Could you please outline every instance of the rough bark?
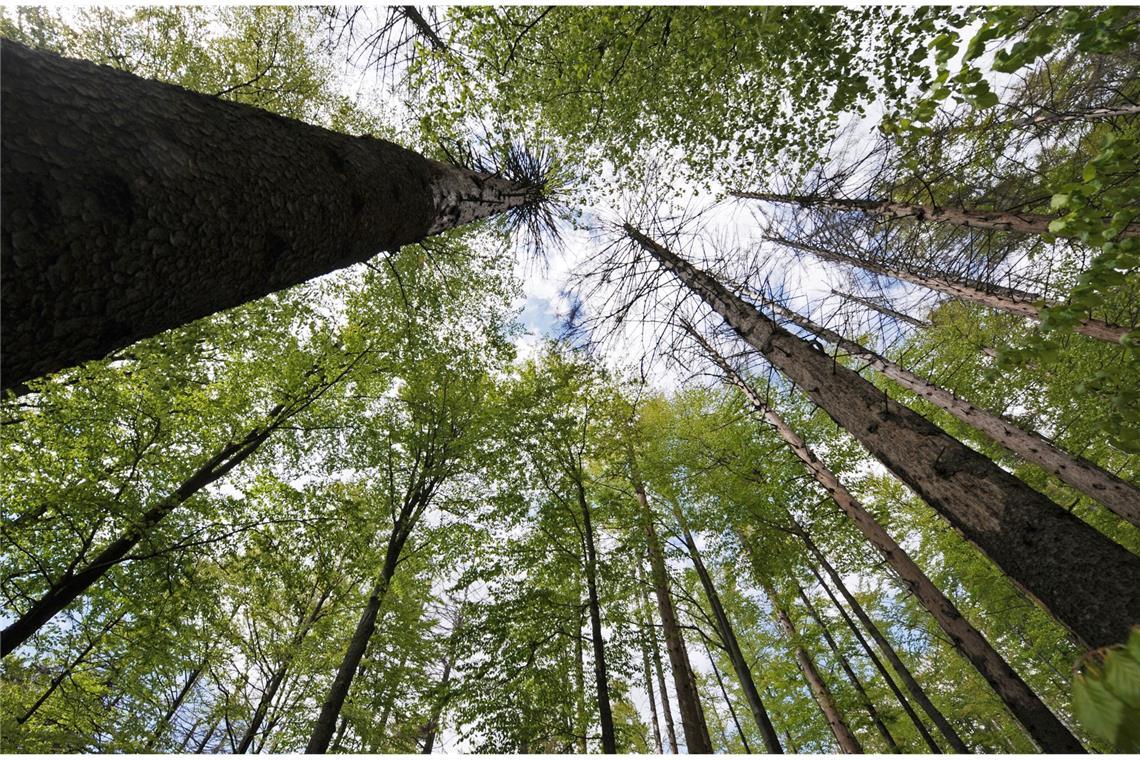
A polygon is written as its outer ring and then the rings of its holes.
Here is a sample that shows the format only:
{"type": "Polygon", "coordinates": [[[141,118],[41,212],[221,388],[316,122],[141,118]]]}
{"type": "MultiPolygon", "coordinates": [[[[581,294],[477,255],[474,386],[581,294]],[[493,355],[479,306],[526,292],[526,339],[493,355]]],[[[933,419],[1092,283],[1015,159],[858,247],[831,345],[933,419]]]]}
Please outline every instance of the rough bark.
{"type": "Polygon", "coordinates": [[[4,39],[0,82],[2,159],[0,266],[4,272],[0,316],[4,388],[107,353],[130,343],[472,221],[536,201],[536,188],[445,165],[379,139],[348,136],[92,63],[64,58],[4,39]]]}
{"type": "Polygon", "coordinates": [[[377,616],[394,574],[399,558],[412,526],[397,520],[389,540],[382,572],[372,589],[333,682],[322,706],[306,748],[306,754],[322,754],[327,751],[332,739],[338,717],[367,646],[375,630],[377,616]]]}
{"type": "Polygon", "coordinates": [[[764,579],[759,579],[769,599],[778,622],[794,652],[797,663],[807,682],[815,700],[835,737],[841,751],[846,754],[861,754],[864,750],[846,723],[828,687],[818,671],[812,658],[799,641],[799,637],[792,621],[780,603],[773,587],[764,579]]]}
{"type": "Polygon", "coordinates": [[[1023,459],[1039,466],[1070,486],[1102,504],[1123,519],[1140,528],[1140,489],[1102,469],[1092,462],[1064,451],[1039,434],[1024,430],[994,412],[976,406],[932,382],[852,340],[756,293],[765,306],[803,329],[813,333],[863,361],[869,366],[963,422],[981,432],[992,440],[1023,459]]]}
{"type": "Polygon", "coordinates": [[[869,696],[846,656],[840,648],[828,629],[823,619],[802,588],[796,584],[796,591],[812,619],[816,622],[829,648],[833,652],[841,667],[859,696],[860,700],[877,730],[883,738],[890,752],[895,753],[899,752],[899,748],[893,736],[882,720],[873,702],[869,696]]]}
{"type": "MultiPolygon", "coordinates": [[[[902,692],[887,668],[875,653],[863,634],[815,568],[811,565],[810,570],[886,683],[932,753],[939,754],[942,750],[902,692]]],[[[928,713],[935,717],[934,722],[939,726],[947,726],[947,736],[955,737],[949,740],[957,753],[968,753],[969,749],[937,708],[931,703],[923,690],[889,643],[857,603],[857,613],[872,632],[876,642],[888,655],[901,678],[905,676],[907,686],[928,713]]],[[[847,597],[854,599],[843,585],[842,589],[847,597]]]]}
{"type": "Polygon", "coordinates": [[[1078,741],[979,632],[966,620],[952,603],[814,453],[782,417],[763,400],[708,344],[704,343],[706,350],[730,380],[745,393],[758,413],[771,425],[837,505],[859,529],[901,579],[913,595],[931,614],[956,647],[987,681],[1031,737],[1043,750],[1055,752],[1084,752],[1078,741]]]}
{"type": "Polygon", "coordinates": [[[606,668],[604,641],[602,635],[601,615],[597,585],[597,561],[590,509],[581,480],[576,479],[576,493],[583,517],[583,529],[585,549],[585,570],[591,626],[591,636],[594,658],[594,666],[601,733],[602,751],[606,754],[616,754],[616,741],[606,668]]]}
{"type": "Polygon", "coordinates": [[[283,407],[279,406],[270,412],[271,423],[254,428],[240,441],[230,443],[220,449],[183,482],[171,495],[146,511],[135,524],[107,546],[79,571],[68,574],[56,580],[48,591],[27,611],[0,633],[0,656],[6,656],[20,645],[116,565],[170,512],[211,483],[215,482],[253,454],[288,417],[283,407]]]}
{"type": "Polygon", "coordinates": [[[846,300],[858,303],[870,309],[893,319],[918,327],[923,328],[930,327],[930,323],[924,320],[916,318],[887,306],[865,298],[832,289],[831,293],[846,300]]]}
{"type": "MultiPolygon", "coordinates": [[[[731,195],[739,198],[794,204],[806,208],[827,208],[844,211],[856,211],[897,219],[914,219],[920,222],[944,223],[968,228],[999,231],[1009,231],[1032,235],[1063,234],[1050,232],[1047,226],[1059,216],[1037,213],[972,209],[964,207],[941,207],[862,199],[847,199],[816,195],[794,195],[741,191],[730,191],[731,195]]],[[[1121,237],[1140,237],[1140,222],[1127,225],[1121,233],[1121,237]]]]}
{"type": "Polygon", "coordinates": [[[685,652],[685,645],[671,597],[662,546],[653,524],[653,516],[632,450],[629,449],[629,460],[632,484],[641,509],[643,527],[646,537],[656,599],[674,679],[675,692],[686,742],[687,751],[691,754],[709,754],[713,752],[707,729],[701,716],[699,698],[685,652]]]}
{"type": "Polygon", "coordinates": [[[652,623],[652,614],[649,603],[646,580],[642,566],[638,562],[637,571],[642,599],[641,609],[644,613],[643,626],[647,633],[659,693],[661,697],[662,710],[666,726],[666,731],[671,754],[677,754],[678,750],[675,728],[667,689],[657,636],[656,628],[652,623]]]}
{"type": "Polygon", "coordinates": [[[750,669],[730,621],[681,511],[675,507],[674,511],[682,530],[683,538],[713,614],[718,633],[725,648],[765,745],[766,751],[771,754],[781,754],[783,750],[777,734],[757,689],[750,669]]]}
{"type": "Polygon", "coordinates": [[[1125,641],[1132,624],[1140,619],[1140,559],[910,409],[890,399],[859,374],[839,364],[821,350],[789,332],[727,290],[718,282],[627,224],[627,233],[721,316],[750,344],[878,459],[1003,571],[1009,578],[1090,648],[1125,641]]]}
{"type": "MultiPolygon", "coordinates": [[[[1057,306],[1058,302],[1046,300],[1038,294],[970,279],[951,278],[941,274],[926,273],[913,269],[893,266],[842,253],[811,244],[771,236],[769,240],[815,254],[821,258],[915,284],[964,300],[1038,321],[1041,320],[1041,306],[1057,306]]],[[[1130,328],[1084,317],[1073,327],[1075,331],[1106,342],[1118,343],[1130,328]]]]}

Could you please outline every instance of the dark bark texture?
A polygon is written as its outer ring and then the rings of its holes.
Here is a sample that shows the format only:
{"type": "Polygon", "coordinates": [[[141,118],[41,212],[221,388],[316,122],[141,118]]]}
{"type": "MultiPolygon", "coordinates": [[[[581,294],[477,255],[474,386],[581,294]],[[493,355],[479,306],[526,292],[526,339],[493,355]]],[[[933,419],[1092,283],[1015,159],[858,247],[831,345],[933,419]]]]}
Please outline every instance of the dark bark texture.
{"type": "Polygon", "coordinates": [[[377,138],[348,136],[106,67],[38,51],[3,40],[0,129],[3,179],[0,253],[3,281],[0,315],[4,388],[106,354],[127,344],[422,239],[436,232],[524,204],[536,196],[532,189],[443,164],[377,138]]]}
{"type": "Polygon", "coordinates": [[[826,353],[785,330],[726,289],[717,281],[627,224],[627,233],[721,316],[747,341],[898,477],[991,560],[1028,595],[1037,601],[1089,648],[1124,642],[1132,625],[1140,620],[1140,559],[909,408],[890,399],[854,371],[838,364],[826,353]]]}

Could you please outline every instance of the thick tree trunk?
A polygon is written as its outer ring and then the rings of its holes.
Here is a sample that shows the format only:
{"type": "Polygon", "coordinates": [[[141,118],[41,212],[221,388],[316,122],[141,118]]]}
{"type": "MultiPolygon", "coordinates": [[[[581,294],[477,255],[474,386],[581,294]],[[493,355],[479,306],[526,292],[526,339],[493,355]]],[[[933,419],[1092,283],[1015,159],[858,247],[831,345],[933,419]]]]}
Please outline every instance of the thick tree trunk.
{"type": "MultiPolygon", "coordinates": [[[[1025,291],[991,284],[976,280],[952,278],[943,275],[926,273],[911,269],[892,266],[827,249],[812,244],[794,241],[779,237],[769,237],[771,241],[812,253],[826,260],[844,264],[885,276],[919,285],[951,296],[957,299],[976,303],[993,309],[1015,314],[1037,321],[1041,321],[1041,305],[1056,306],[1057,302],[1044,300],[1041,296],[1025,291]]],[[[1106,342],[1119,343],[1129,328],[1086,317],[1079,321],[1073,329],[1077,332],[1106,342]]]]}
{"type": "Polygon", "coordinates": [[[877,353],[813,321],[756,293],[765,306],[803,329],[816,334],[921,397],[984,434],[992,440],[1023,459],[1039,466],[1070,486],[1102,504],[1123,519],[1140,528],[1140,490],[1083,458],[1069,454],[1038,434],[1024,430],[997,414],[978,407],[877,353]]]}
{"type": "Polygon", "coordinates": [[[774,589],[766,579],[760,578],[760,582],[768,597],[778,622],[794,652],[798,664],[818,705],[839,745],[840,751],[846,754],[861,754],[864,750],[846,723],[830,691],[818,671],[812,658],[802,645],[792,621],[780,603],[774,589]]]}
{"type": "Polygon", "coordinates": [[[674,512],[682,531],[684,540],[713,614],[721,641],[724,645],[763,740],[767,753],[778,754],[783,752],[778,736],[757,690],[749,667],[726,612],[689,529],[683,513],[675,505],[674,512]]]}
{"type": "MultiPolygon", "coordinates": [[[[210,484],[218,480],[254,453],[271,434],[293,414],[284,414],[284,408],[279,406],[270,412],[270,423],[262,427],[255,427],[241,440],[222,447],[179,486],[173,494],[143,514],[135,525],[106,547],[80,570],[57,579],[50,590],[29,609],[0,633],[0,656],[6,656],[20,645],[116,565],[171,511],[210,484]]],[[[10,44],[5,40],[4,49],[10,44]]]]}
{"type": "Polygon", "coordinates": [[[678,748],[675,729],[657,636],[656,628],[652,623],[652,614],[647,591],[648,586],[640,561],[637,567],[638,582],[641,590],[643,618],[643,627],[646,631],[649,638],[652,661],[658,686],[666,728],[667,737],[671,754],[678,754],[678,748]]]}
{"type": "Polygon", "coordinates": [[[926,328],[931,326],[929,322],[916,318],[887,306],[862,297],[832,289],[831,293],[846,300],[858,303],[870,309],[893,319],[921,328],[926,328]]]}
{"type": "Polygon", "coordinates": [[[861,504],[778,414],[761,399],[718,355],[721,368],[727,371],[735,384],[743,390],[759,413],[770,423],[841,509],[880,553],[920,603],[928,610],[959,651],[975,666],[1038,745],[1045,751],[1062,752],[1083,752],[1081,745],[983,636],[978,632],[861,504]]]}
{"type": "Polygon", "coordinates": [[[146,745],[145,751],[148,753],[153,752],[168,728],[175,715],[198,680],[205,668],[206,662],[204,658],[197,667],[189,674],[182,687],[156,727],[155,731],[146,745]]]}
{"type": "MultiPolygon", "coordinates": [[[[876,457],[991,560],[1026,593],[1090,647],[1119,644],[1140,616],[1140,559],[910,409],[890,399],[859,374],[835,362],[829,355],[789,332],[727,290],[719,282],[627,225],[627,233],[719,314],[748,342],[876,457]]],[[[821,466],[811,456],[812,471],[821,466]]]]}
{"type": "MultiPolygon", "coordinates": [[[[989,211],[958,207],[947,208],[864,199],[847,199],[816,195],[793,195],[740,191],[731,191],[730,194],[738,198],[793,204],[806,208],[828,208],[843,211],[856,211],[897,219],[911,218],[921,222],[937,222],[975,229],[1016,232],[1033,235],[1056,234],[1049,231],[1049,224],[1059,217],[1053,215],[1027,212],[989,211]]],[[[1140,237],[1140,224],[1130,224],[1121,233],[1121,237],[1140,237]]]]}
{"type": "MultiPolygon", "coordinates": [[[[883,678],[901,706],[933,754],[940,754],[942,750],[902,692],[887,668],[875,653],[855,622],[851,618],[814,566],[809,566],[811,571],[867,655],[883,678]]],[[[944,732],[956,752],[969,754],[969,749],[946,719],[931,702],[893,648],[866,614],[858,603],[852,605],[856,613],[872,633],[873,637],[905,682],[908,689],[932,719],[944,732]]],[[[841,585],[845,598],[854,599],[846,587],[841,585]]]]}
{"type": "Polygon", "coordinates": [[[293,659],[311,628],[319,618],[321,610],[331,594],[333,588],[329,586],[317,600],[312,610],[305,609],[298,620],[286,654],[273,673],[260,698],[253,715],[233,754],[243,754],[248,751],[257,735],[279,690],[284,682],[293,659]]]}
{"type": "Polygon", "coordinates": [[[713,751],[706,726],[701,716],[699,698],[686,655],[684,641],[671,597],[662,546],[653,524],[653,516],[631,447],[628,451],[632,485],[641,509],[643,528],[646,535],[650,564],[662,627],[673,674],[675,691],[688,753],[693,754],[711,754],[713,751]]]}
{"type": "Polygon", "coordinates": [[[4,387],[90,359],[102,357],[116,348],[472,221],[535,201],[537,189],[445,165],[379,139],[349,136],[87,62],[63,58],[4,39],[2,50],[2,227],[0,265],[4,272],[0,315],[4,387]]]}
{"type": "Polygon", "coordinates": [[[796,589],[809,614],[819,627],[826,642],[838,661],[858,695],[872,722],[886,743],[890,752],[899,753],[899,748],[893,736],[885,725],[862,683],[855,672],[846,656],[830,633],[823,619],[802,588],[796,585],[796,589]]]}
{"type": "Polygon", "coordinates": [[[402,550],[412,527],[399,520],[394,527],[389,541],[382,572],[371,592],[340,666],[320,711],[305,751],[308,754],[323,754],[328,750],[340,712],[369,642],[374,632],[379,611],[392,579],[402,550]]]}
{"type": "Polygon", "coordinates": [[[600,607],[597,586],[597,561],[590,509],[581,480],[577,479],[576,484],[577,497],[583,516],[583,529],[586,554],[585,558],[585,570],[591,626],[591,635],[594,658],[594,666],[603,754],[616,754],[616,739],[611,708],[605,658],[605,649],[602,631],[600,607]]]}

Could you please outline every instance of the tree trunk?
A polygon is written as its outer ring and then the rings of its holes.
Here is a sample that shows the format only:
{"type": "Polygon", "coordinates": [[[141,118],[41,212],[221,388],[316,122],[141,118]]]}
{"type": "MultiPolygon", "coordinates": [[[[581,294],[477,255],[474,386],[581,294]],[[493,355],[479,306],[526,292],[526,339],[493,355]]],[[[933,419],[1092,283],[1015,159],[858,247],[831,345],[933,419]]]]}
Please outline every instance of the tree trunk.
{"type": "Polygon", "coordinates": [[[5,40],[2,51],[2,249],[2,357],[5,387],[106,354],[122,346],[472,221],[536,201],[540,192],[535,187],[442,164],[382,140],[343,135],[256,109],[83,61],[67,59],[5,40]]]}
{"type": "MultiPolygon", "coordinates": [[[[657,710],[655,692],[648,648],[643,637],[641,644],[641,649],[643,664],[643,677],[648,699],[654,741],[658,755],[664,754],[664,747],[657,710]]],[[[653,634],[645,625],[640,604],[638,608],[643,631],[647,634],[653,634]]]]}
{"type": "Polygon", "coordinates": [[[577,497],[583,516],[583,527],[585,550],[585,570],[591,626],[591,635],[594,660],[594,666],[603,754],[616,754],[616,736],[614,728],[606,668],[604,641],[602,635],[601,615],[597,585],[597,559],[590,511],[581,478],[575,480],[577,497]]]}
{"type": "MultiPolygon", "coordinates": [[[[1050,223],[1060,216],[1027,212],[999,211],[989,211],[958,207],[947,208],[864,199],[846,199],[815,195],[793,195],[740,191],[730,191],[730,195],[740,198],[794,204],[806,208],[826,208],[844,211],[856,211],[897,219],[910,218],[920,222],[944,223],[974,229],[1009,231],[1033,235],[1057,234],[1065,238],[1064,233],[1051,233],[1048,228],[1050,223]]],[[[1121,237],[1140,237],[1140,222],[1127,225],[1121,233],[1121,237]]]]}
{"type": "Polygon", "coordinates": [[[306,754],[322,754],[327,751],[333,736],[339,714],[366,648],[375,630],[377,616],[393,576],[403,547],[412,526],[403,524],[403,520],[398,520],[391,534],[381,575],[372,590],[316,722],[306,748],[306,754]]]}
{"type": "Polygon", "coordinates": [[[287,675],[289,667],[309,631],[319,618],[321,609],[331,594],[332,589],[330,585],[318,599],[313,610],[305,609],[297,622],[295,632],[291,639],[289,648],[283,660],[275,670],[264,690],[248,726],[236,748],[234,754],[244,754],[249,750],[277,694],[287,675]]]}
{"type": "Polygon", "coordinates": [[[576,682],[576,734],[575,738],[578,746],[578,754],[587,754],[587,722],[585,700],[584,653],[582,643],[583,638],[581,633],[582,621],[579,613],[578,625],[575,640],[576,668],[575,672],[576,682]]]}
{"type": "MultiPolygon", "coordinates": [[[[951,296],[957,299],[976,303],[993,309],[1015,314],[1038,321],[1042,320],[1040,302],[1047,306],[1058,306],[1056,301],[1047,301],[1037,294],[1012,288],[995,285],[977,280],[953,278],[938,274],[923,273],[913,269],[891,266],[823,248],[812,244],[793,241],[779,237],[769,237],[771,241],[812,253],[826,260],[844,264],[885,276],[919,285],[951,296]]],[[[1086,317],[1079,321],[1074,330],[1087,336],[1111,343],[1119,343],[1129,328],[1086,317]]]]}
{"type": "Polygon", "coordinates": [[[932,615],[956,647],[979,671],[1038,745],[1046,752],[1083,752],[1081,745],[1071,733],[1049,710],[985,638],[964,618],[953,604],[933,583],[863,506],[816,456],[775,410],[765,404],[755,391],[717,354],[711,356],[749,398],[755,408],[769,422],[840,508],[880,553],[915,597],[932,615]]]}
{"type": "MultiPolygon", "coordinates": [[[[731,699],[724,684],[721,674],[710,649],[705,642],[705,651],[713,670],[714,676],[724,700],[728,708],[746,754],[752,754],[752,751],[748,743],[746,735],[741,725],[731,699]]],[[[727,750],[728,741],[726,736],[725,742],[727,750]]]]}
{"type": "MultiPolygon", "coordinates": [[[[776,368],[806,391],[809,397],[991,560],[1020,587],[1091,648],[1122,642],[1140,615],[1140,559],[910,409],[890,399],[854,371],[840,365],[822,351],[790,333],[728,291],[719,282],[627,225],[628,233],[717,312],[776,368]]],[[[811,456],[809,467],[820,466],[811,456]]]]}
{"type": "Polygon", "coordinates": [[[449,699],[448,688],[456,659],[455,646],[463,625],[463,611],[459,609],[456,616],[449,642],[447,658],[445,664],[432,714],[427,725],[427,730],[421,754],[431,754],[444,708],[449,699]]]}
{"type": "Polygon", "coordinates": [[[685,653],[685,645],[671,597],[662,546],[653,524],[653,516],[631,446],[628,450],[631,482],[641,509],[643,528],[645,532],[656,597],[667,649],[673,672],[675,692],[689,754],[709,754],[713,752],[707,729],[701,717],[699,699],[685,653]]]}
{"type": "Polygon", "coordinates": [[[211,739],[222,719],[222,715],[217,715],[210,724],[204,736],[197,746],[194,753],[199,754],[203,753],[210,739],[211,739]]]}
{"type": "Polygon", "coordinates": [[[832,343],[910,391],[927,400],[960,421],[974,428],[1022,459],[1037,465],[1070,486],[1102,504],[1123,519],[1140,528],[1140,490],[1083,458],[1069,454],[1038,434],[1024,430],[997,414],[978,407],[873,351],[761,295],[756,294],[768,308],[800,327],[832,343]]]}
{"type": "Polygon", "coordinates": [[[780,603],[774,589],[766,579],[758,578],[771,603],[778,622],[794,651],[797,662],[808,684],[817,703],[838,743],[841,752],[848,754],[861,754],[864,750],[847,725],[829,689],[816,668],[812,658],[802,645],[793,623],[780,603]]]}
{"type": "Polygon", "coordinates": [[[783,752],[778,736],[757,690],[747,660],[740,647],[729,619],[688,527],[683,513],[674,504],[674,513],[681,528],[684,540],[713,614],[719,634],[727,652],[764,742],[766,751],[771,754],[779,754],[783,752]]]}
{"type": "Polygon", "coordinates": [[[858,303],[870,309],[893,319],[921,328],[926,328],[931,326],[929,322],[921,319],[916,318],[887,306],[865,298],[832,289],[831,293],[846,300],[858,303]]]}
{"type": "MultiPolygon", "coordinates": [[[[137,523],[105,548],[90,562],[78,572],[68,574],[56,580],[51,588],[27,611],[0,633],[0,656],[6,656],[20,645],[116,565],[171,511],[210,484],[218,480],[254,453],[269,436],[293,414],[278,406],[270,412],[271,423],[263,427],[255,427],[240,441],[222,447],[178,487],[173,494],[143,514],[137,523]]],[[[5,51],[11,43],[5,41],[5,51]]]]}
{"type": "Polygon", "coordinates": [[[204,658],[200,663],[189,675],[172,703],[157,726],[152,736],[146,745],[145,752],[150,753],[158,745],[179,708],[183,703],[205,668],[206,662],[204,658]]]}
{"type": "Polygon", "coordinates": [[[674,754],[678,754],[678,749],[674,724],[657,637],[656,628],[652,623],[652,613],[649,602],[645,577],[640,561],[637,566],[638,582],[641,590],[642,602],[641,608],[645,615],[643,625],[649,637],[650,648],[662,706],[670,752],[674,754]]]}
{"type": "MultiPolygon", "coordinates": [[[[811,571],[867,655],[883,678],[901,706],[912,722],[932,753],[939,754],[942,750],[902,692],[889,671],[875,653],[855,622],[851,618],[815,568],[809,565],[811,571]]],[[[907,687],[940,728],[945,726],[944,732],[957,753],[969,753],[969,749],[941,713],[929,700],[925,693],[885,638],[858,604],[851,605],[857,609],[856,613],[872,633],[873,637],[905,681],[907,687]]],[[[845,597],[853,600],[853,596],[842,586],[845,597]]]]}
{"type": "Polygon", "coordinates": [[[826,642],[858,694],[863,705],[876,728],[886,743],[890,752],[899,753],[899,748],[894,738],[887,727],[883,722],[877,710],[846,656],[839,647],[829,631],[824,621],[802,588],[795,584],[798,594],[809,614],[819,627],[826,642]]]}

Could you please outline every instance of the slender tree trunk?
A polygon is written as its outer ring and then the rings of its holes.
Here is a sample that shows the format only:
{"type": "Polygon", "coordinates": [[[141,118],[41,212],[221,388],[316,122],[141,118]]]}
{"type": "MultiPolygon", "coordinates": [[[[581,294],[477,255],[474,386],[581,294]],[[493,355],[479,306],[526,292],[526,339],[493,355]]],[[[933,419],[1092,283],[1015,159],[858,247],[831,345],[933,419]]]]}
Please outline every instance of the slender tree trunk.
{"type": "Polygon", "coordinates": [[[210,724],[204,736],[197,746],[194,753],[199,754],[203,753],[209,741],[215,732],[222,719],[222,715],[217,715],[210,724]]]}
{"type": "MultiPolygon", "coordinates": [[[[707,656],[711,664],[716,682],[724,699],[741,740],[746,754],[752,754],[752,751],[748,743],[746,735],[741,725],[731,699],[724,684],[721,674],[710,649],[706,642],[704,646],[707,656]]],[[[727,750],[728,741],[726,736],[725,742],[727,750]]]]}
{"type": "Polygon", "coordinates": [[[842,752],[846,754],[861,754],[864,750],[846,723],[830,691],[818,671],[812,658],[800,642],[797,632],[789,616],[780,603],[774,589],[766,579],[758,578],[772,605],[775,616],[789,643],[794,649],[795,656],[800,669],[808,683],[816,702],[824,716],[842,752]]]}
{"type": "Polygon", "coordinates": [[[929,322],[912,316],[866,298],[831,289],[831,293],[846,300],[858,303],[870,309],[893,319],[921,328],[926,328],[931,326],[929,322]]]}
{"type": "Polygon", "coordinates": [[[94,637],[90,639],[77,656],[59,673],[51,681],[47,689],[24,714],[17,719],[17,724],[22,724],[28,721],[51,696],[68,676],[78,667],[103,639],[125,616],[125,610],[103,625],[94,637]]]}
{"type": "Polygon", "coordinates": [[[1049,710],[1038,697],[981,634],[964,618],[953,604],[933,583],[863,506],[816,456],[775,410],[768,406],[719,355],[713,354],[714,359],[737,386],[747,395],[757,411],[770,423],[841,509],[880,553],[916,598],[932,615],[957,648],[978,670],[1043,750],[1057,752],[1083,752],[1081,745],[1071,733],[1049,710]]]}
{"type": "Polygon", "coordinates": [[[661,698],[662,710],[666,726],[666,731],[671,754],[678,754],[678,749],[674,722],[671,709],[657,637],[656,628],[652,623],[652,613],[649,602],[646,582],[643,569],[639,561],[637,568],[638,577],[642,598],[642,609],[645,615],[644,620],[644,627],[648,634],[654,669],[661,698]]]}
{"type": "Polygon", "coordinates": [[[824,621],[802,588],[796,585],[796,589],[809,614],[819,627],[826,642],[838,661],[859,696],[862,703],[873,723],[886,743],[890,752],[899,753],[899,748],[894,738],[887,727],[883,722],[877,710],[846,656],[839,647],[829,631],[824,621]]]}
{"type": "MultiPolygon", "coordinates": [[[[921,222],[944,223],[974,229],[1016,232],[1033,235],[1056,234],[1066,236],[1062,233],[1051,233],[1048,228],[1050,223],[1059,217],[1054,215],[1026,212],[976,210],[964,207],[951,207],[947,208],[864,199],[847,199],[816,195],[793,195],[740,191],[730,191],[730,195],[740,198],[794,204],[806,208],[826,208],[844,211],[855,211],[897,219],[911,218],[921,222]]],[[[1129,224],[1121,233],[1122,237],[1140,237],[1140,224],[1129,224]]]]}
{"type": "Polygon", "coordinates": [[[673,672],[675,692],[686,742],[687,750],[690,754],[709,754],[713,751],[706,727],[701,717],[699,699],[686,655],[684,641],[676,616],[670,593],[662,546],[653,524],[653,516],[631,446],[628,451],[632,485],[641,508],[643,528],[645,532],[658,607],[667,649],[673,672]]]}
{"type": "MultiPolygon", "coordinates": [[[[953,278],[938,274],[931,274],[908,268],[891,266],[809,244],[771,236],[772,241],[812,253],[826,260],[844,264],[885,276],[919,285],[957,298],[1038,321],[1041,321],[1041,305],[1056,306],[1058,302],[1045,300],[1040,295],[1012,288],[995,285],[977,280],[953,278]]],[[[1079,321],[1074,330],[1087,336],[1112,343],[1119,343],[1129,328],[1086,317],[1079,321]]]]}
{"type": "Polygon", "coordinates": [[[585,550],[585,566],[591,626],[591,635],[594,658],[594,666],[601,733],[602,749],[604,754],[616,754],[616,739],[611,708],[605,658],[605,649],[602,631],[600,607],[597,586],[597,561],[590,509],[586,497],[583,485],[580,478],[576,480],[576,493],[583,517],[583,527],[585,550]]]}
{"type": "MultiPolygon", "coordinates": [[[[848,614],[814,566],[809,566],[811,571],[867,655],[883,678],[901,706],[933,754],[940,754],[942,750],[902,692],[889,671],[876,654],[856,624],[848,614]]],[[[968,753],[969,749],[941,713],[931,702],[889,643],[858,604],[856,613],[867,626],[878,644],[888,656],[896,670],[905,681],[908,688],[940,728],[945,726],[944,732],[957,753],[968,753]]],[[[847,598],[854,599],[844,586],[842,590],[847,598]]]]}
{"type": "MultiPolygon", "coordinates": [[[[689,675],[691,687],[694,694],[699,695],[699,685],[696,671],[692,666],[687,647],[682,649],[682,655],[685,667],[689,675]]],[[[702,739],[711,746],[711,737],[708,730],[708,725],[704,709],[703,700],[698,699],[696,704],[699,722],[699,726],[702,732],[702,739]]]]}
{"type": "Polygon", "coordinates": [[[960,421],[972,427],[1017,456],[1042,468],[1070,486],[1102,504],[1123,519],[1140,528],[1140,490],[1082,457],[1071,455],[1036,433],[1024,430],[997,414],[976,406],[925,378],[910,371],[881,355],[757,293],[768,308],[805,330],[814,333],[898,383],[902,387],[920,396],[960,421]]]}
{"type": "Polygon", "coordinates": [[[537,201],[539,188],[442,164],[380,139],[348,136],[85,61],[71,60],[5,40],[2,51],[2,227],[0,265],[4,272],[0,318],[4,388],[106,354],[119,347],[470,222],[537,201]]]}
{"type": "Polygon", "coordinates": [[[196,683],[205,668],[206,662],[204,658],[199,665],[190,673],[174,700],[158,724],[152,736],[146,745],[145,752],[151,753],[161,740],[174,716],[196,683]]]}
{"type": "MultiPolygon", "coordinates": [[[[658,755],[664,754],[664,748],[656,704],[655,692],[648,648],[643,637],[641,644],[641,649],[643,664],[643,677],[648,698],[654,741],[658,755]]],[[[642,620],[642,630],[651,635],[652,632],[647,629],[641,614],[642,609],[639,604],[639,616],[642,620]]]]}
{"type": "Polygon", "coordinates": [[[448,688],[450,683],[451,673],[456,661],[456,653],[455,649],[458,637],[462,629],[463,621],[462,608],[457,614],[450,638],[447,657],[444,669],[438,689],[438,695],[431,716],[427,725],[427,730],[421,754],[431,754],[438,731],[443,710],[449,699],[448,688]]]}
{"type": "MultiPolygon", "coordinates": [[[[0,633],[0,653],[5,656],[18,647],[45,624],[116,565],[171,511],[210,484],[218,480],[256,451],[273,432],[291,416],[279,405],[269,415],[272,421],[264,427],[255,427],[241,440],[222,447],[178,487],[173,494],[144,513],[137,522],[122,535],[102,550],[96,557],[80,570],[55,580],[51,588],[27,611],[0,633]]],[[[10,43],[6,40],[2,48],[6,51],[10,43]]]]}
{"type": "Polygon", "coordinates": [[[783,752],[778,736],[757,690],[747,660],[742,651],[723,605],[691,534],[682,511],[674,505],[674,513],[681,528],[684,540],[710,606],[721,638],[765,744],[766,751],[771,754],[778,754],[783,752]]]}
{"type": "Polygon", "coordinates": [[[1140,115],[1140,105],[1131,105],[1114,108],[1097,108],[1058,112],[1044,109],[1034,116],[1016,120],[1010,122],[1010,126],[1017,128],[1023,128],[1070,122],[1133,116],[1140,115]]]}
{"type": "Polygon", "coordinates": [[[736,332],[793,382],[801,386],[815,402],[992,561],[1022,589],[1089,646],[1106,646],[1125,640],[1131,625],[1140,618],[1140,559],[910,409],[890,399],[854,371],[838,364],[826,353],[790,333],[728,291],[722,284],[627,225],[627,233],[732,325],[736,332]]]}
{"type": "Polygon", "coordinates": [[[584,653],[582,643],[582,621],[580,615],[575,640],[576,666],[576,706],[577,712],[576,739],[578,747],[578,754],[587,754],[587,723],[585,699],[584,653]]]}
{"type": "Polygon", "coordinates": [[[192,724],[189,730],[185,734],[181,742],[180,742],[177,754],[187,754],[186,749],[196,730],[201,724],[201,718],[197,718],[192,724]]]}
{"type": "Polygon", "coordinates": [[[404,523],[407,519],[406,515],[395,524],[389,541],[382,573],[371,592],[340,666],[316,721],[305,752],[309,754],[322,754],[327,751],[333,736],[337,720],[361,660],[375,629],[378,614],[394,573],[402,550],[412,526],[404,523]]]}
{"type": "Polygon", "coordinates": [[[311,612],[307,609],[303,611],[295,627],[295,632],[291,639],[289,648],[281,662],[275,670],[261,696],[248,726],[237,746],[234,754],[243,754],[248,751],[263,723],[274,700],[286,677],[292,661],[312,627],[319,618],[321,610],[331,594],[333,588],[329,586],[319,598],[311,612]]]}

